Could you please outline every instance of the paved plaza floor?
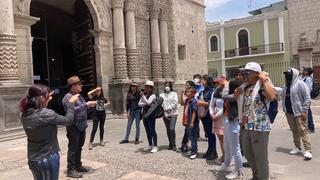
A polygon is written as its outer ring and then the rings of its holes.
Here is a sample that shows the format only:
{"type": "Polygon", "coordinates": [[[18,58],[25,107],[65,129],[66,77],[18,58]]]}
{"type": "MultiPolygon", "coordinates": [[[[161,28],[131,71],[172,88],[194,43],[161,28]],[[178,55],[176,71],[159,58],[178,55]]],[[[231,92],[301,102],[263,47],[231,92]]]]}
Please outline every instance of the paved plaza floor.
{"type": "MultiPolygon", "coordinates": [[[[98,145],[99,133],[97,132],[93,151],[88,149],[89,136],[92,128],[91,121],[87,130],[86,142],[83,152],[83,165],[91,168],[89,174],[84,174],[83,179],[118,179],[122,180],[135,179],[149,180],[154,179],[158,180],[185,179],[224,179],[224,174],[219,174],[213,170],[217,165],[212,161],[207,161],[201,157],[194,160],[188,159],[185,155],[172,151],[167,150],[168,142],[164,124],[162,119],[157,120],[156,124],[158,136],[158,143],[160,151],[154,154],[144,152],[142,149],[147,145],[147,141],[142,121],[141,124],[141,137],[139,145],[134,145],[135,126],[133,126],[129,144],[120,145],[119,142],[124,135],[127,119],[111,119],[108,115],[105,127],[105,138],[106,146],[103,147],[98,145]]],[[[270,179],[289,180],[318,180],[320,176],[320,123],[319,108],[320,103],[314,103],[313,109],[315,114],[314,118],[317,126],[316,133],[311,134],[314,158],[310,161],[304,161],[302,156],[295,156],[289,155],[289,151],[293,148],[292,136],[283,113],[279,112],[272,131],[270,135],[269,150],[270,174],[270,179]]],[[[26,137],[8,141],[0,142],[0,180],[29,180],[33,179],[32,175],[27,166],[26,151],[26,137]]],[[[65,127],[59,129],[59,139],[61,151],[60,179],[66,179],[66,163],[67,141],[65,127]]],[[[183,129],[180,117],[176,127],[177,137],[177,144],[179,147],[183,134],[183,129]]],[[[207,141],[199,141],[199,153],[205,153],[207,146],[207,141]]],[[[243,179],[249,179],[251,176],[251,170],[245,167],[245,175],[243,179]]],[[[200,134],[203,138],[203,129],[200,134]]],[[[220,150],[219,145],[216,149],[220,150]]]]}

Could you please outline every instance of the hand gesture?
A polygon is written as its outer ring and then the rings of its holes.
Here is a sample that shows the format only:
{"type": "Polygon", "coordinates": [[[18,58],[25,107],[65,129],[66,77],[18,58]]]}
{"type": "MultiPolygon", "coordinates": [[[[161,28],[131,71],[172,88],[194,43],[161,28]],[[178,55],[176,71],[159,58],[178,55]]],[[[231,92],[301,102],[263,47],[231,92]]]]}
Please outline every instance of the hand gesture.
{"type": "Polygon", "coordinates": [[[74,104],[78,101],[79,97],[80,94],[76,94],[72,96],[69,100],[69,102],[74,104]]]}
{"type": "Polygon", "coordinates": [[[262,81],[264,81],[268,80],[268,77],[265,72],[260,72],[258,77],[260,77],[258,78],[262,81]]]}
{"type": "Polygon", "coordinates": [[[96,101],[88,101],[87,104],[87,106],[91,108],[96,106],[96,101]]]}
{"type": "Polygon", "coordinates": [[[235,89],[234,94],[237,98],[239,96],[243,93],[243,89],[239,87],[235,89]]]}

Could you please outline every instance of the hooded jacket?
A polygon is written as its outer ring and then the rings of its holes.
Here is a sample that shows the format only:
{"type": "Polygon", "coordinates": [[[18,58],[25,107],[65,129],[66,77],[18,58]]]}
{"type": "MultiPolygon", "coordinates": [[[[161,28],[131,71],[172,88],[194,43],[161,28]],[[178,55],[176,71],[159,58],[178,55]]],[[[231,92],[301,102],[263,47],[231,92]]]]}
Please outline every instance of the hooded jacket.
{"type": "MultiPolygon", "coordinates": [[[[290,88],[290,97],[292,104],[292,109],[295,117],[301,116],[302,111],[303,112],[307,113],[311,103],[310,91],[307,85],[300,79],[299,78],[299,72],[296,68],[291,68],[293,75],[292,82],[290,88]]],[[[282,95],[282,101],[283,111],[286,112],[285,99],[287,84],[286,84],[284,88],[277,88],[278,95],[282,95]]]]}

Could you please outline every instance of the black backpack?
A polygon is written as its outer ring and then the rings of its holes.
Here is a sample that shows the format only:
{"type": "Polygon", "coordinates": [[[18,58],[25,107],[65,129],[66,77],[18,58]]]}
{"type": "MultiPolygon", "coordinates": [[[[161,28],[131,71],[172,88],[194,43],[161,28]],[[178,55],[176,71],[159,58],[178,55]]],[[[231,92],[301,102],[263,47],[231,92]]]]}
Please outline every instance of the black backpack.
{"type": "Polygon", "coordinates": [[[155,101],[152,104],[145,114],[143,115],[143,119],[146,119],[150,118],[150,117],[155,119],[160,118],[164,116],[164,110],[162,106],[162,104],[164,100],[162,97],[158,96],[157,96],[155,101]]]}
{"type": "MultiPolygon", "coordinates": [[[[314,99],[318,97],[320,93],[320,82],[316,79],[312,79],[313,81],[312,89],[310,93],[311,98],[314,99]]],[[[306,82],[306,78],[305,77],[304,82],[306,82]]]]}
{"type": "Polygon", "coordinates": [[[265,101],[265,97],[262,93],[262,90],[259,90],[258,92],[262,102],[267,111],[268,115],[269,118],[271,123],[274,123],[274,119],[275,120],[278,113],[278,101],[277,99],[273,101],[271,101],[269,105],[269,109],[268,109],[266,104],[265,101]]]}

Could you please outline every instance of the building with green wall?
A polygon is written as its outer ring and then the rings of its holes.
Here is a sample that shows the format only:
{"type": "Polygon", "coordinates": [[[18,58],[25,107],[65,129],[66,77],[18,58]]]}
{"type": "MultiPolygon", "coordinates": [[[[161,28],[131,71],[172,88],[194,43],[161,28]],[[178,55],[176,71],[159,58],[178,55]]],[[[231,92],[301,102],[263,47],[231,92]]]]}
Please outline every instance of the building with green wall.
{"type": "Polygon", "coordinates": [[[221,75],[233,76],[232,74],[235,70],[249,62],[257,62],[261,65],[263,69],[269,73],[272,80],[275,84],[280,85],[283,83],[282,72],[290,66],[290,55],[288,29],[288,12],[286,9],[286,1],[282,1],[271,5],[267,7],[251,11],[252,16],[224,21],[209,23],[208,22],[206,27],[207,43],[208,73],[214,76],[221,75]]]}

